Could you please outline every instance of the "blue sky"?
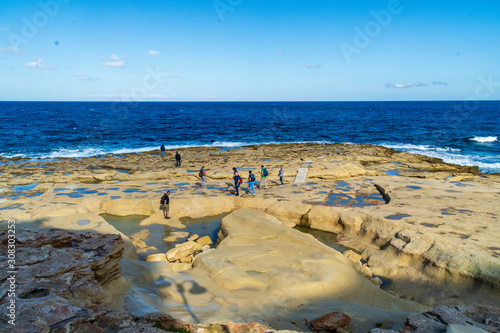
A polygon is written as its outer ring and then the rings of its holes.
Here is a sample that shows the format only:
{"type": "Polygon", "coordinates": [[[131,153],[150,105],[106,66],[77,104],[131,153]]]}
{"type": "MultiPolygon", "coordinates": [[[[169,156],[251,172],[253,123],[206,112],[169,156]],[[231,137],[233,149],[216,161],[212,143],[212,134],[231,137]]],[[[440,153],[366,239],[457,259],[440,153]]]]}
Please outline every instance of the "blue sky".
{"type": "Polygon", "coordinates": [[[500,3],[496,1],[419,1],[403,0],[373,1],[348,0],[312,1],[211,0],[203,1],[141,0],[107,1],[85,0],[48,0],[36,1],[19,0],[0,2],[0,100],[143,101],[292,101],[429,100],[500,99],[500,3]]]}

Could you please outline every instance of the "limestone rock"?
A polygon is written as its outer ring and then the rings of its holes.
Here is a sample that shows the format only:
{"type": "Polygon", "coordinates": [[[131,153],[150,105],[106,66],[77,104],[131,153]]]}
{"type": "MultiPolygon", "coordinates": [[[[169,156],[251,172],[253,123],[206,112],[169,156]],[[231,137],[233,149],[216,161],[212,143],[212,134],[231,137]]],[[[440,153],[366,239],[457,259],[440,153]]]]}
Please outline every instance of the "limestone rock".
{"type": "Polygon", "coordinates": [[[200,238],[199,235],[195,234],[191,235],[188,239],[188,241],[195,241],[199,239],[200,238]]]}
{"type": "Polygon", "coordinates": [[[337,312],[332,313],[328,314],[314,320],[310,323],[314,330],[319,331],[328,331],[335,332],[337,328],[347,328],[351,322],[351,318],[347,315],[343,313],[337,312]]]}
{"type": "Polygon", "coordinates": [[[150,200],[142,199],[117,199],[113,200],[106,200],[102,201],[100,205],[100,209],[111,215],[121,216],[134,215],[151,215],[156,212],[158,204],[154,203],[150,200]],[[155,205],[156,209],[152,207],[155,205]]]}
{"type": "Polygon", "coordinates": [[[146,262],[163,261],[167,261],[167,258],[165,254],[163,253],[160,253],[156,254],[148,255],[145,259],[146,262]]]}
{"type": "Polygon", "coordinates": [[[345,257],[349,259],[353,262],[357,262],[361,260],[362,259],[361,255],[351,250],[348,250],[343,253],[343,254],[345,257]]]}
{"type": "Polygon", "coordinates": [[[307,214],[306,223],[310,228],[331,232],[336,234],[341,233],[344,227],[340,222],[341,215],[338,208],[318,205],[319,206],[313,206],[307,214]]]}
{"type": "Polygon", "coordinates": [[[169,250],[166,254],[166,256],[169,262],[173,262],[177,260],[179,260],[184,257],[186,257],[196,252],[200,252],[203,246],[203,245],[195,242],[189,241],[181,244],[177,244],[175,248],[169,250]]]}
{"type": "Polygon", "coordinates": [[[296,224],[300,224],[303,217],[308,213],[312,206],[307,204],[302,204],[294,202],[286,201],[281,201],[276,203],[275,203],[268,207],[265,212],[277,218],[278,220],[286,222],[291,222],[296,224]]]}
{"type": "Polygon", "coordinates": [[[196,240],[197,243],[204,245],[209,245],[209,246],[213,244],[213,243],[210,237],[209,236],[205,236],[203,237],[202,237],[196,240]]]}
{"type": "Polygon", "coordinates": [[[150,235],[150,231],[148,229],[144,229],[140,231],[129,236],[129,237],[132,241],[137,240],[145,241],[150,235]]]}
{"type": "Polygon", "coordinates": [[[169,264],[171,268],[174,272],[181,272],[189,270],[192,268],[192,264],[186,263],[169,263],[169,264]]]}

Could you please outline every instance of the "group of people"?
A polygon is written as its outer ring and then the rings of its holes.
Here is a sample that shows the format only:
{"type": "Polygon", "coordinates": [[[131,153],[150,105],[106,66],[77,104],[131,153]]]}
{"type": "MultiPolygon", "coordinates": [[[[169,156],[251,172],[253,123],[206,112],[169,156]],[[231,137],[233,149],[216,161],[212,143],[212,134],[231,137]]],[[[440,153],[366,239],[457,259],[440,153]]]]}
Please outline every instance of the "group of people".
{"type": "MultiPolygon", "coordinates": [[[[180,154],[178,153],[180,152],[176,152],[175,157],[176,162],[176,166],[178,169],[181,165],[181,161],[182,159],[180,154]]],[[[165,153],[166,149],[164,145],[162,144],[160,148],[161,153],[161,157],[163,158],[165,157],[165,153]]]]}
{"type": "MultiPolygon", "coordinates": [[[[239,187],[243,182],[243,178],[239,174],[236,168],[233,166],[233,176],[234,184],[236,192],[235,195],[239,197],[239,187]]],[[[255,188],[255,183],[256,179],[254,174],[249,169],[248,180],[247,179],[248,187],[248,194],[252,195],[256,195],[255,188]]],[[[259,172],[260,176],[260,180],[259,189],[263,187],[267,190],[267,178],[269,174],[267,169],[261,164],[261,169],[259,172]]],[[[281,166],[278,175],[280,179],[281,184],[278,186],[284,186],[283,179],[284,171],[283,166],[281,166]]]]}

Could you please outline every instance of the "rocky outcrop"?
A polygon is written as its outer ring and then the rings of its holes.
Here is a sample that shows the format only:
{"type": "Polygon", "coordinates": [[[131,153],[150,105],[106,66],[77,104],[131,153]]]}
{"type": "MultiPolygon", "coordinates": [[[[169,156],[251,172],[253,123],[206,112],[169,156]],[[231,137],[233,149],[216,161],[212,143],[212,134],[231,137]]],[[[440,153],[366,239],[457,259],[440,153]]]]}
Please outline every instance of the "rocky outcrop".
{"type": "Polygon", "coordinates": [[[440,306],[424,313],[413,313],[409,315],[403,328],[398,331],[385,329],[374,329],[369,332],[374,333],[391,333],[446,332],[450,333],[489,332],[493,333],[500,332],[500,309],[486,306],[474,305],[475,306],[457,307],[440,306]]]}
{"type": "Polygon", "coordinates": [[[13,302],[16,306],[15,317],[1,316],[0,324],[10,332],[28,332],[32,333],[53,331],[58,332],[108,332],[113,329],[122,332],[164,332],[161,328],[191,329],[190,325],[180,322],[165,314],[155,314],[139,318],[125,311],[113,311],[113,307],[118,303],[116,299],[124,293],[128,285],[121,277],[119,261],[122,257],[124,250],[123,242],[119,235],[103,235],[91,233],[73,233],[65,230],[53,229],[35,232],[18,228],[17,233],[16,251],[15,296],[8,294],[12,281],[7,279],[12,275],[7,274],[6,259],[8,239],[7,232],[0,232],[0,244],[2,271],[0,278],[0,306],[5,307],[13,302]],[[15,326],[6,321],[15,319],[15,326]]]}

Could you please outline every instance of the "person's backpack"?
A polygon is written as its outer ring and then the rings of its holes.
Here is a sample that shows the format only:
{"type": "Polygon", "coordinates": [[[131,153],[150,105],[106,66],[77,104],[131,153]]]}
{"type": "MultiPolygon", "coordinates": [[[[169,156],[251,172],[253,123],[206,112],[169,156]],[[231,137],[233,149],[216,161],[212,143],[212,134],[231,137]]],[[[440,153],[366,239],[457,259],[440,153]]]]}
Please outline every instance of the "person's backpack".
{"type": "Polygon", "coordinates": [[[252,174],[250,176],[251,181],[255,181],[256,179],[255,180],[255,176],[256,175],[252,174]]]}
{"type": "Polygon", "coordinates": [[[268,176],[268,171],[265,167],[263,170],[263,174],[265,178],[266,177],[268,176]]]}
{"type": "Polygon", "coordinates": [[[164,205],[166,200],[165,201],[165,196],[162,196],[160,202],[161,205],[164,205]]]}
{"type": "Polygon", "coordinates": [[[203,177],[204,173],[202,168],[199,173],[199,176],[200,178],[203,177]]]}

